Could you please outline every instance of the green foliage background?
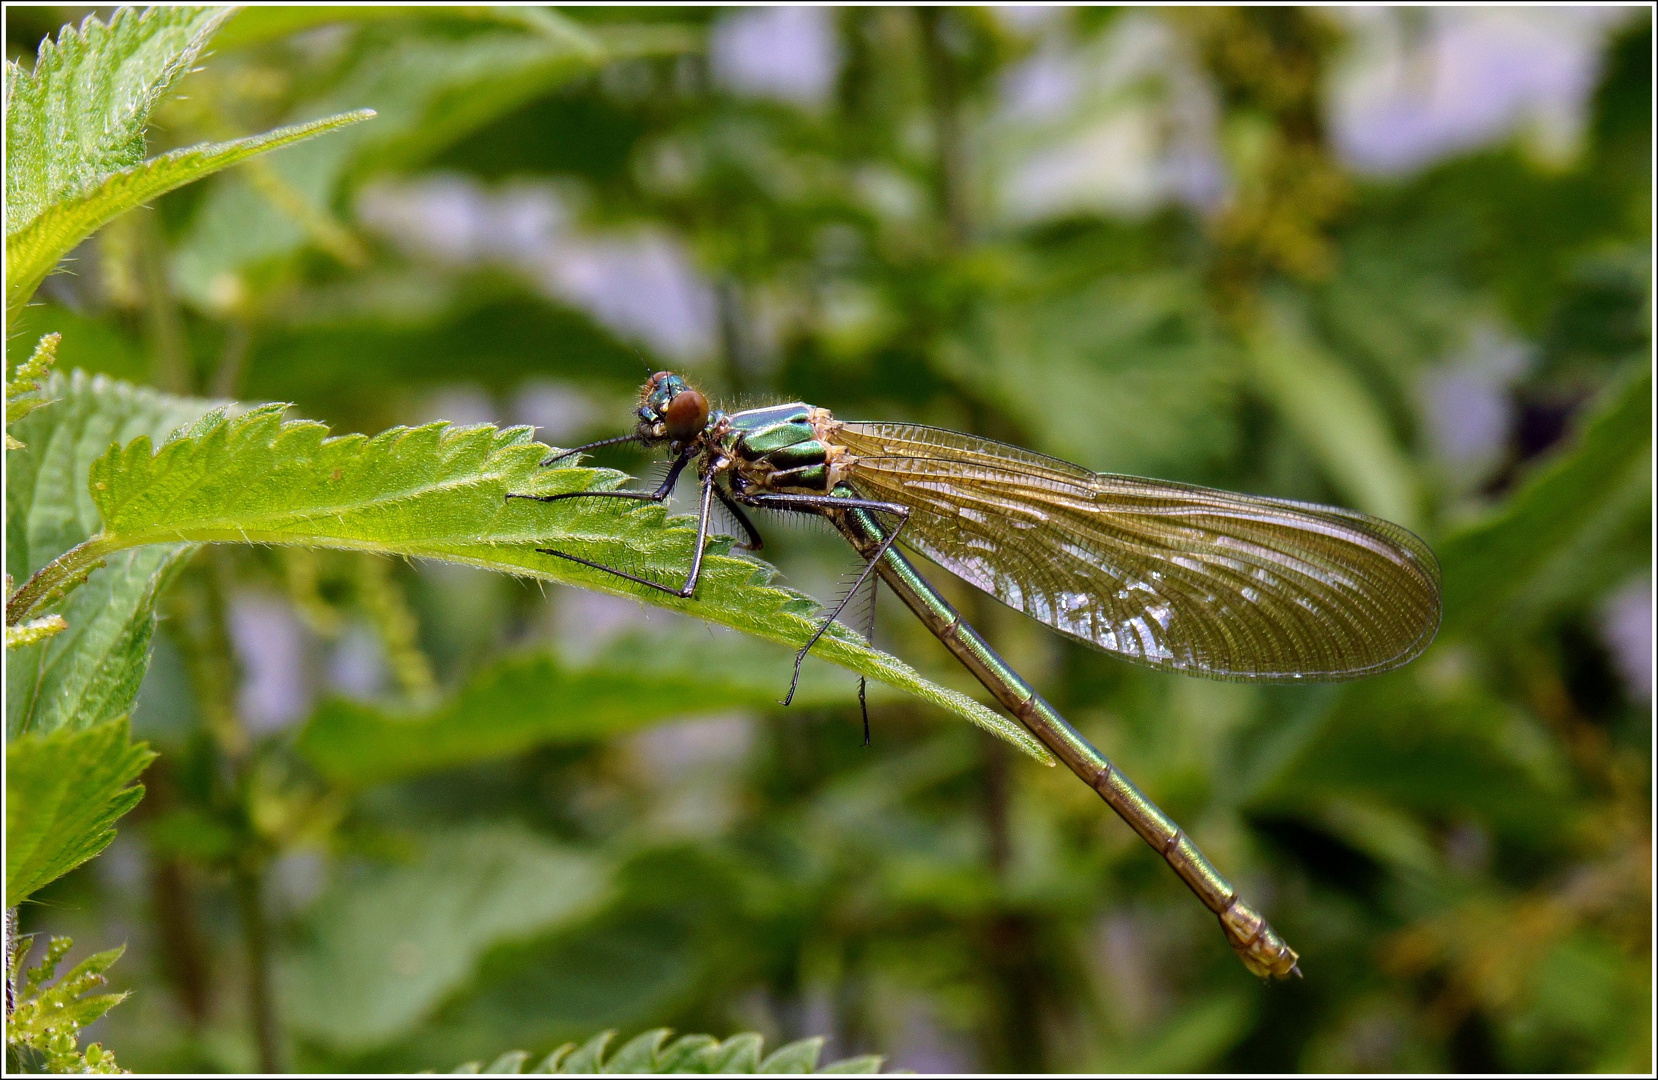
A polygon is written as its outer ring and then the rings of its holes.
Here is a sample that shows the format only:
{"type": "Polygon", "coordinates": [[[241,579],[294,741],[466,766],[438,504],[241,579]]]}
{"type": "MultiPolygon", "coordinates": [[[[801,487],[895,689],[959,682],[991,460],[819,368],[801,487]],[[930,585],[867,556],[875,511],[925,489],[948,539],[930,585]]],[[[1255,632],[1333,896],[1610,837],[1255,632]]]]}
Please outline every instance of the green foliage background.
{"type": "MultiPolygon", "coordinates": [[[[8,903],[94,853],[115,822],[116,845],[20,907],[23,930],[71,933],[125,999],[92,1033],[136,1070],[444,1069],[469,1060],[519,1068],[572,1041],[576,1056],[679,1054],[763,1068],[758,1041],[665,1043],[646,1029],[826,1039],[824,1062],[872,1052],[905,1067],[1033,1071],[1650,1069],[1650,706],[1621,681],[1600,631],[1609,596],[1650,577],[1650,21],[1639,17],[1610,37],[1582,147],[1548,161],[1517,138],[1384,182],[1345,174],[1322,126],[1326,74],[1351,44],[1319,12],[1195,9],[1154,16],[1214,92],[1231,196],[1205,211],[1078,212],[1026,225],[996,208],[995,166],[1042,132],[1007,130],[992,105],[1001,79],[1043,43],[979,10],[848,9],[834,14],[841,77],[815,108],[733,95],[712,80],[704,43],[719,10],[285,9],[233,13],[187,74],[131,64],[160,105],[85,155],[93,174],[161,175],[146,159],[372,108],[377,115],[179,189],[104,226],[8,325],[8,371],[48,332],[62,333],[57,375],[8,454],[7,570],[19,579],[103,528],[118,533],[155,480],[144,454],[106,450],[196,423],[152,468],[192,457],[253,515],[284,466],[338,481],[362,442],[317,450],[310,425],[280,444],[268,401],[344,434],[436,420],[495,424],[442,444],[533,460],[521,431],[537,393],[566,403],[561,444],[622,431],[642,373],[685,359],[549,294],[520,255],[439,257],[383,224],[396,195],[462,179],[501,201],[554,192],[581,238],[675,237],[714,288],[718,337],[682,367],[723,401],[808,399],[848,418],[906,418],[964,428],[1106,469],[1354,506],[1412,525],[1441,555],[1447,611],[1439,642],[1409,669],[1348,686],[1254,687],[1148,674],[1070,644],[939,576],[973,621],[1193,835],[1301,953],[1306,980],[1265,986],[1241,969],[1201,906],[1088,790],[939,709],[973,686],[896,606],[881,608],[876,644],[915,665],[914,696],[871,685],[874,746],[861,748],[853,675],[815,663],[786,711],[787,622],[810,611],[730,557],[727,625],[770,634],[772,642],[564,585],[355,551],[211,544],[235,524],[169,518],[166,542],[115,551],[60,608],[70,629],[8,656],[7,740],[38,731],[31,792],[88,759],[97,799],[62,810],[98,837],[92,848],[7,864],[8,903]],[[1496,458],[1458,463],[1429,438],[1435,381],[1493,337],[1522,345],[1530,363],[1502,389],[1523,420],[1496,458]],[[270,621],[300,629],[280,676],[310,689],[291,723],[263,718],[256,686],[270,621]],[[380,674],[374,686],[331,675],[355,658],[380,674]],[[241,471],[210,465],[231,446],[241,471]]],[[[780,584],[827,598],[853,561],[832,536],[762,521],[780,584]]],[[[459,558],[464,537],[366,545],[378,525],[297,514],[247,539],[459,558]]],[[[8,9],[7,58],[23,61],[81,9],[8,9]]],[[[1093,57],[1125,16],[1071,11],[1043,32],[1093,57]]],[[[687,539],[647,515],[626,534],[638,560],[668,566],[687,539]]],[[[426,428],[405,445],[413,473],[441,436],[426,428]]],[[[644,475],[649,463],[621,452],[598,462],[644,475]]],[[[867,649],[855,665],[911,678],[867,649]]],[[[1156,79],[1099,108],[1133,108],[1156,79]]],[[[83,176],[51,197],[93,199],[83,176]]],[[[794,1045],[774,1067],[818,1062],[794,1045]]]]}

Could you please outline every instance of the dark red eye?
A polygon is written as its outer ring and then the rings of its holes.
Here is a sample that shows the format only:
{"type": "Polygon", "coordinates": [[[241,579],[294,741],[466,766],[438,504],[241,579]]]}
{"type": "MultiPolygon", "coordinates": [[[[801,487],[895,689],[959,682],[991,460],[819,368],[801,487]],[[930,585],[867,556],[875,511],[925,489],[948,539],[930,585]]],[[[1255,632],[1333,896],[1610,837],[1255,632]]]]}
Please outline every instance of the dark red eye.
{"type": "Polygon", "coordinates": [[[687,442],[695,438],[703,429],[707,422],[709,411],[708,403],[702,394],[695,390],[687,389],[678,393],[670,400],[664,412],[667,436],[675,442],[687,442]]]}

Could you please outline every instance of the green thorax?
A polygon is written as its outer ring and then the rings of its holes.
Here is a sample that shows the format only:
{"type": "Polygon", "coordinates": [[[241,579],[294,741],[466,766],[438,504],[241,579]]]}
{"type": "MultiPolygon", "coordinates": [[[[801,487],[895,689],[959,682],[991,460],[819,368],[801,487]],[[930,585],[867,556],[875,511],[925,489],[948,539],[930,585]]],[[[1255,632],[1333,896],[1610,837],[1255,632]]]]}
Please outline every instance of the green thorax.
{"type": "Polygon", "coordinates": [[[825,414],[804,403],[798,402],[728,413],[726,431],[720,442],[720,448],[734,463],[730,477],[734,489],[827,493],[833,485],[835,469],[829,464],[838,451],[823,440],[812,419],[825,414]]]}

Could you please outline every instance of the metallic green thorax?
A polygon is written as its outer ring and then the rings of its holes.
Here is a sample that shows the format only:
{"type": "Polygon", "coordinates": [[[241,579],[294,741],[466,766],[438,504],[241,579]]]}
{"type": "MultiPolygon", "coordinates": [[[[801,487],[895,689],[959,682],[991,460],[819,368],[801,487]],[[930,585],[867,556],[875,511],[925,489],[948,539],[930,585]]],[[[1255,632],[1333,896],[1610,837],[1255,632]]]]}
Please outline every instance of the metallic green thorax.
{"type": "Polygon", "coordinates": [[[789,491],[826,494],[832,489],[831,446],[821,439],[813,415],[822,413],[803,403],[797,402],[727,414],[717,442],[721,451],[733,461],[729,482],[738,495],[752,490],[789,491]]]}

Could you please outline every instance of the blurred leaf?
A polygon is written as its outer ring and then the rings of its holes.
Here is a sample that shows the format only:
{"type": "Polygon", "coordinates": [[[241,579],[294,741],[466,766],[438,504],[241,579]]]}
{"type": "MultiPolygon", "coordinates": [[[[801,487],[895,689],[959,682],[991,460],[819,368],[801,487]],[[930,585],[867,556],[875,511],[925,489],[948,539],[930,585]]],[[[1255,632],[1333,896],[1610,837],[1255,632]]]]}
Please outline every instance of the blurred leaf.
{"type": "Polygon", "coordinates": [[[145,791],[141,785],[129,786],[156,755],[143,744],[131,744],[128,723],[124,717],[81,730],[61,730],[48,735],[27,735],[9,740],[6,755],[6,907],[16,907],[36,890],[101,852],[115,838],[113,823],[136,805],[145,791]]]}
{"type": "MultiPolygon", "coordinates": [[[[634,660],[628,664],[573,670],[549,654],[529,654],[507,658],[478,672],[455,697],[434,711],[406,716],[365,704],[337,699],[324,703],[299,733],[295,746],[315,767],[339,783],[367,785],[520,752],[536,745],[597,740],[664,720],[741,707],[772,707],[788,680],[788,660],[779,654],[776,666],[759,680],[738,678],[733,670],[676,664],[660,654],[659,643],[634,641],[634,660]]],[[[806,707],[820,701],[846,701],[850,686],[837,687],[804,675],[794,703],[806,707]]],[[[729,642],[733,650],[748,650],[747,642],[729,642]]]]}
{"type": "Polygon", "coordinates": [[[554,38],[567,36],[580,42],[584,30],[558,13],[547,8],[515,7],[504,5],[325,5],[303,6],[253,5],[240,8],[215,41],[218,52],[283,38],[320,26],[348,23],[357,24],[390,20],[411,20],[497,23],[532,30],[554,38]]]}
{"type": "Polygon", "coordinates": [[[189,70],[219,27],[235,10],[228,7],[119,8],[107,25],[90,16],[77,28],[64,26],[56,42],[41,41],[34,68],[25,74],[17,63],[6,64],[6,205],[9,277],[11,273],[10,239],[53,206],[81,198],[107,176],[141,163],[145,152],[144,130],[152,110],[180,76],[189,70]]]}
{"type": "Polygon", "coordinates": [[[1110,1052],[1096,1067],[1102,1072],[1142,1074],[1201,1072],[1213,1067],[1219,1058],[1240,1040],[1253,1017],[1254,1009],[1249,997],[1236,993],[1222,993],[1206,996],[1190,1003],[1145,1041],[1110,1052]]]}
{"type": "MultiPolygon", "coordinates": [[[[128,712],[143,676],[154,622],[153,603],[159,591],[194,550],[189,544],[163,544],[114,555],[56,609],[69,627],[52,638],[7,652],[7,735],[30,731],[49,733],[65,725],[81,728],[128,712]]],[[[210,402],[177,398],[78,372],[71,377],[52,376],[41,393],[55,403],[22,419],[16,429],[28,448],[7,455],[7,565],[15,575],[33,572],[98,531],[101,523],[86,482],[91,463],[113,443],[143,436],[157,439],[208,410],[210,402]]]]}
{"type": "Polygon", "coordinates": [[[62,339],[56,350],[55,370],[66,372],[80,368],[91,374],[105,374],[136,381],[142,381],[150,371],[150,360],[137,336],[107,319],[94,318],[91,312],[77,313],[38,293],[18,318],[10,322],[8,346],[31,342],[48,332],[61,334],[62,339]]]}
{"type": "Polygon", "coordinates": [[[307,916],[310,936],[287,961],[285,1014],[298,1031],[344,1050],[364,1050],[408,1030],[469,978],[483,952],[500,942],[528,938],[583,917],[604,899],[609,873],[598,859],[543,840],[516,825],[490,823],[433,835],[419,860],[407,866],[385,866],[339,880],[307,916]]]}
{"type": "Polygon", "coordinates": [[[603,1031],[578,1048],[573,1042],[558,1048],[529,1070],[524,1068],[531,1056],[524,1050],[505,1053],[486,1066],[481,1062],[470,1062],[453,1069],[454,1074],[500,1073],[589,1074],[754,1074],[879,1073],[882,1058],[873,1054],[844,1060],[817,1069],[817,1061],[825,1039],[821,1037],[802,1039],[782,1046],[761,1060],[763,1036],[750,1032],[732,1036],[723,1042],[706,1035],[686,1035],[667,1043],[670,1029],[656,1029],[634,1037],[606,1059],[604,1051],[616,1032],[603,1031]]]}
{"type": "Polygon", "coordinates": [[[993,310],[993,343],[982,359],[970,361],[971,349],[959,358],[978,393],[1003,402],[1042,448],[1102,470],[1143,474],[1193,476],[1230,452],[1236,439],[1228,350],[1203,306],[1201,295],[1189,280],[1177,274],[1146,274],[1109,278],[1078,294],[1004,304],[993,310]]]}
{"type": "MultiPolygon", "coordinates": [[[[605,59],[601,48],[577,28],[560,22],[569,32],[550,34],[490,30],[462,36],[393,35],[361,49],[349,74],[322,99],[299,106],[297,115],[312,116],[370,107],[379,115],[376,123],[336,139],[325,140],[270,162],[270,173],[311,214],[329,216],[340,184],[351,170],[372,165],[409,167],[498,115],[585,72],[605,59]]],[[[249,182],[234,179],[211,190],[175,254],[174,278],[184,297],[214,310],[243,272],[257,264],[295,253],[310,236],[301,220],[279,210],[249,182]]]]}
{"type": "Polygon", "coordinates": [[[54,265],[89,234],[116,217],[167,192],[265,152],[286,146],[372,118],[373,110],[358,110],[245,138],[173,151],[128,169],[105,176],[102,181],[78,197],[53,204],[21,230],[8,235],[6,245],[7,306],[13,319],[54,265]]]}
{"type": "Polygon", "coordinates": [[[1260,388],[1288,424],[1315,453],[1335,486],[1356,508],[1409,527],[1418,527],[1420,516],[1417,485],[1412,465],[1388,429],[1386,418],[1357,378],[1314,342],[1295,313],[1282,303],[1268,304],[1248,346],[1260,388]]]}
{"type": "Polygon", "coordinates": [[[1605,402],[1585,423],[1574,443],[1531,474],[1494,514],[1445,538],[1438,546],[1444,580],[1445,634],[1475,634],[1515,606],[1535,606],[1540,594],[1550,590],[1550,579],[1581,572],[1580,563],[1595,556],[1582,545],[1650,504],[1651,418],[1652,375],[1645,365],[1607,395],[1605,402]]]}
{"type": "MultiPolygon", "coordinates": [[[[655,908],[643,911],[610,912],[591,923],[525,947],[497,950],[487,958],[475,984],[406,1042],[382,1055],[352,1063],[376,1071],[411,1071],[422,1062],[449,1060],[482,1053],[511,1040],[546,1045],[604,1025],[636,1025],[690,1000],[707,971],[705,929],[682,911],[655,908]]],[[[590,1057],[603,1047],[596,1037],[587,1044],[590,1057]]],[[[656,888],[672,890],[674,882],[660,881],[656,888]]]]}
{"type": "Polygon", "coordinates": [[[29,951],[30,939],[6,943],[14,950],[8,975],[8,1004],[15,985],[18,998],[6,1017],[8,1069],[14,1068],[14,1057],[34,1066],[27,1055],[38,1055],[40,1066],[53,1073],[85,1073],[108,1074],[125,1072],[99,1044],[93,1043],[83,1052],[78,1049],[79,1030],[101,1018],[107,1011],[127,997],[126,993],[85,996],[89,991],[105,984],[104,972],[124,953],[124,946],[91,955],[79,963],[50,988],[45,985],[73,943],[68,937],[53,937],[40,964],[24,973],[19,970],[29,951]]]}
{"type": "MultiPolygon", "coordinates": [[[[1570,772],[1561,749],[1536,718],[1495,695],[1459,670],[1459,658],[1441,647],[1410,669],[1344,687],[1336,704],[1319,722],[1320,728],[1262,794],[1261,804],[1306,807],[1315,819],[1329,815],[1332,804],[1351,805],[1365,793],[1425,814],[1473,815],[1541,845],[1570,824],[1561,818],[1561,799],[1570,791],[1570,772]]],[[[1408,840],[1382,834],[1373,814],[1363,822],[1350,812],[1341,818],[1342,832],[1362,828],[1367,848],[1381,843],[1392,855],[1405,856],[1408,840]]]]}
{"type": "MultiPolygon", "coordinates": [[[[371,439],[359,435],[328,439],[325,426],[309,421],[282,422],[283,405],[266,405],[234,418],[217,409],[153,451],[148,435],[112,449],[92,469],[91,485],[104,521],[103,531],[32,577],[8,603],[8,623],[32,616],[51,592],[85,568],[126,548],[181,541],[293,544],[432,558],[627,595],[786,644],[802,645],[814,633],[817,606],[809,597],[768,584],[775,571],[753,560],[733,558],[717,547],[707,556],[695,599],[683,600],[535,550],[546,545],[661,581],[677,580],[689,565],[696,532],[683,517],[670,520],[663,506],[648,504],[618,510],[612,500],[573,501],[557,508],[504,496],[616,488],[628,478],[612,470],[538,467],[548,448],[532,441],[530,428],[456,427],[441,422],[415,429],[395,428],[371,439]]],[[[1052,760],[1024,728],[963,695],[928,682],[904,662],[872,648],[857,634],[836,623],[819,641],[814,654],[909,692],[971,720],[1044,761],[1052,760]]]]}

